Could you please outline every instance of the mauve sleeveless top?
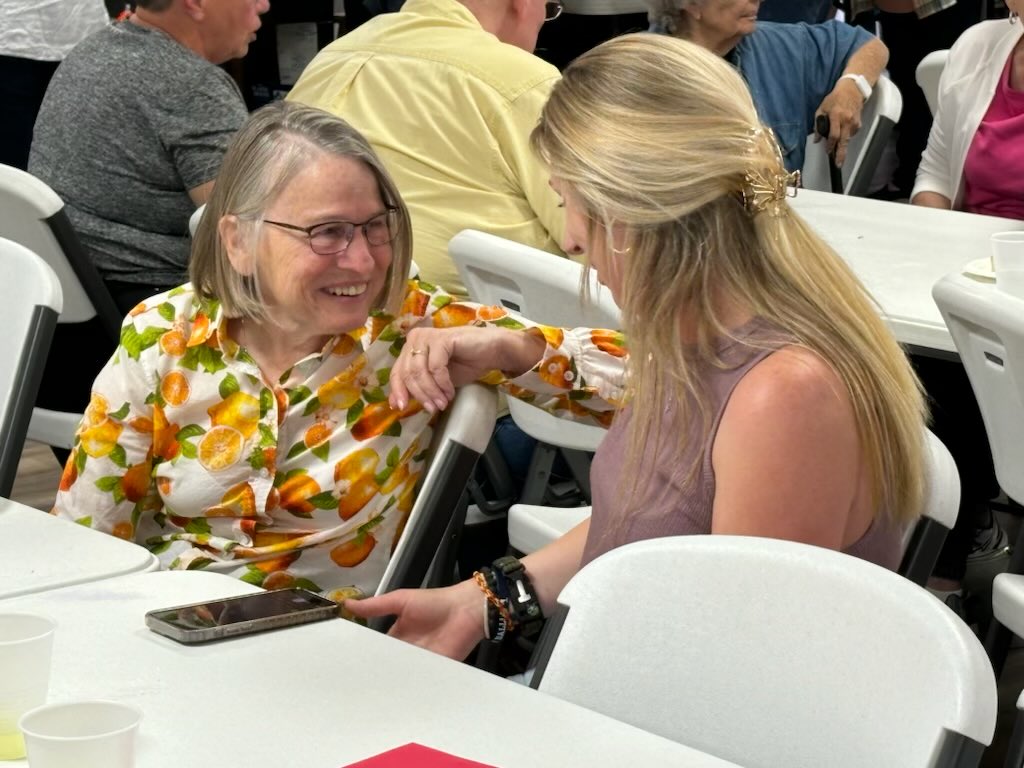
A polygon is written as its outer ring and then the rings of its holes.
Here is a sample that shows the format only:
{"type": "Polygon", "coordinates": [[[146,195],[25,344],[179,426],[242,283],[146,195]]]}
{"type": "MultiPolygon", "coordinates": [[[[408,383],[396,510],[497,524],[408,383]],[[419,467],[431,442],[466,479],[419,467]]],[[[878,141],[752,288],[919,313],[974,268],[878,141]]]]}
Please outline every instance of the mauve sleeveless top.
{"type": "MultiPolygon", "coordinates": [[[[709,366],[703,378],[710,408],[711,430],[701,443],[699,418],[695,421],[688,436],[672,428],[674,409],[670,404],[663,409],[663,427],[658,442],[647,445],[644,460],[652,460],[655,465],[648,481],[625,503],[624,495],[630,492],[629,482],[622,483],[627,446],[627,429],[632,416],[632,406],[628,406],[616,419],[594,458],[591,470],[593,512],[581,566],[613,548],[635,541],[673,535],[710,534],[715,486],[715,478],[711,460],[712,448],[723,413],[734,388],[748,371],[777,349],[792,342],[763,320],[755,318],[734,332],[735,340],[728,340],[718,345],[718,353],[726,366],[722,368],[709,366]],[[679,441],[685,442],[681,463],[669,464],[673,446],[679,441]],[[687,470],[702,451],[698,470],[687,484],[687,470]]],[[[864,535],[843,551],[893,570],[899,565],[902,549],[900,525],[877,516],[864,535]]]]}

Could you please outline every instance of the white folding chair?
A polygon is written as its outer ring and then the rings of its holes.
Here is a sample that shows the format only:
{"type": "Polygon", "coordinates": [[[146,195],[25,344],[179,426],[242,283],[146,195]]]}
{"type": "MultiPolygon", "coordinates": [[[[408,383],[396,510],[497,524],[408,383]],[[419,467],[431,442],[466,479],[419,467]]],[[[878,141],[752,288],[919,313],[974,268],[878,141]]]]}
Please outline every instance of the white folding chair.
{"type": "Polygon", "coordinates": [[[459,389],[449,409],[445,411],[436,426],[428,457],[426,470],[401,537],[381,580],[376,594],[382,594],[395,589],[442,585],[451,581],[454,556],[466,510],[465,490],[477,460],[486,448],[494,428],[497,415],[497,394],[492,388],[477,384],[472,384],[459,389]]]}
{"type": "Polygon", "coordinates": [[[934,117],[938,107],[938,97],[940,80],[948,58],[949,50],[945,49],[931,52],[924,57],[916,68],[915,76],[916,82],[923,92],[931,113],[934,117]]]}
{"type": "MultiPolygon", "coordinates": [[[[902,112],[902,97],[896,85],[883,74],[876,83],[871,98],[864,104],[861,128],[848,144],[846,158],[841,169],[844,195],[865,196],[871,192],[872,179],[893,129],[902,112]]],[[[834,191],[831,184],[826,145],[823,141],[815,144],[813,135],[808,137],[801,179],[804,187],[821,191],[834,191]]]]}
{"type": "Polygon", "coordinates": [[[956,523],[959,507],[961,487],[957,466],[947,448],[929,429],[926,433],[925,456],[926,497],[920,520],[906,530],[903,541],[903,555],[898,572],[915,583],[924,586],[931,574],[948,533],[956,523]]]}
{"type": "MultiPolygon", "coordinates": [[[[933,289],[933,297],[941,312],[963,363],[983,419],[993,459],[996,476],[1000,486],[1019,513],[1024,499],[1024,387],[1024,299],[1008,294],[989,284],[984,284],[959,274],[950,274],[938,281],[933,289]]],[[[985,643],[997,675],[1002,670],[1011,637],[1011,631],[1000,621],[992,621],[985,643]]],[[[1024,526],[1011,553],[1008,573],[1024,574],[1024,526]]]]}
{"type": "Polygon", "coordinates": [[[956,614],[924,590],[886,569],[836,551],[788,541],[716,535],[657,538],[613,549],[580,570],[558,596],[559,612],[549,623],[561,630],[542,639],[546,654],[531,683],[540,690],[748,768],[828,768],[974,766],[994,733],[997,701],[994,675],[980,643],[956,614]]]}
{"type": "MultiPolygon", "coordinates": [[[[97,318],[104,337],[96,339],[96,344],[109,344],[111,353],[119,341],[122,316],[102,279],[76,236],[59,197],[49,186],[27,172],[0,164],[0,235],[26,246],[41,257],[57,274],[63,293],[63,307],[59,323],[82,323],[97,318]]],[[[81,415],[37,408],[33,411],[28,437],[56,447],[71,448],[81,415]]]]}
{"type": "MultiPolygon", "coordinates": [[[[618,329],[621,325],[620,313],[609,292],[600,285],[592,272],[589,278],[589,301],[581,297],[582,267],[573,261],[483,232],[463,230],[449,242],[449,253],[472,299],[481,303],[497,305],[537,322],[557,327],[586,327],[618,329]]],[[[521,498],[524,503],[541,502],[557,446],[565,448],[562,452],[577,482],[589,499],[589,465],[583,455],[595,451],[606,433],[601,427],[567,421],[514,398],[509,398],[509,414],[522,430],[539,441],[521,498]]]]}
{"type": "MultiPolygon", "coordinates": [[[[915,583],[923,586],[931,574],[946,537],[956,522],[960,497],[960,481],[956,466],[947,448],[932,432],[926,430],[926,496],[921,518],[915,525],[908,527],[903,538],[903,555],[898,572],[915,583]]],[[[561,508],[520,504],[510,507],[508,518],[509,544],[518,551],[524,553],[534,552],[563,535],[590,515],[591,507],[561,508]]]]}
{"type": "Polygon", "coordinates": [[[188,223],[189,233],[191,237],[195,237],[196,232],[206,208],[206,204],[205,203],[196,208],[196,209],[191,215],[188,223]]]}
{"type": "Polygon", "coordinates": [[[6,276],[0,283],[0,317],[4,329],[0,337],[0,459],[0,496],[9,497],[13,485],[54,328],[62,308],[61,286],[55,273],[40,257],[26,247],[5,238],[0,238],[0,257],[6,276]]]}

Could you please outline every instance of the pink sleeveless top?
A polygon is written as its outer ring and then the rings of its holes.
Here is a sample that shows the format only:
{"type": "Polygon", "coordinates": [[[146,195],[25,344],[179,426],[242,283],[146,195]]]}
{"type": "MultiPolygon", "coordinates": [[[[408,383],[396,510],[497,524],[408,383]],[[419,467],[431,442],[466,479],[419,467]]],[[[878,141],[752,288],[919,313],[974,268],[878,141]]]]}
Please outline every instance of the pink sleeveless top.
{"type": "MultiPolygon", "coordinates": [[[[673,426],[675,408],[670,404],[663,408],[663,430],[658,441],[647,446],[644,460],[656,464],[649,481],[625,504],[622,495],[629,492],[628,481],[623,488],[622,479],[627,447],[627,429],[632,416],[632,406],[627,407],[614,422],[594,459],[591,470],[593,509],[589,531],[581,565],[614,548],[635,541],[666,536],[711,533],[712,512],[715,493],[715,478],[711,460],[713,446],[722,416],[733,390],[745,374],[774,351],[792,341],[760,319],[755,319],[735,331],[736,340],[725,341],[717,348],[726,368],[709,367],[704,376],[712,428],[701,442],[700,423],[695,423],[689,435],[681,434],[673,426]],[[686,444],[680,464],[667,465],[665,458],[680,440],[686,444]],[[699,462],[697,472],[687,484],[687,470],[695,459],[699,462]]],[[[863,536],[844,552],[895,570],[901,558],[901,529],[877,516],[863,536]]]]}

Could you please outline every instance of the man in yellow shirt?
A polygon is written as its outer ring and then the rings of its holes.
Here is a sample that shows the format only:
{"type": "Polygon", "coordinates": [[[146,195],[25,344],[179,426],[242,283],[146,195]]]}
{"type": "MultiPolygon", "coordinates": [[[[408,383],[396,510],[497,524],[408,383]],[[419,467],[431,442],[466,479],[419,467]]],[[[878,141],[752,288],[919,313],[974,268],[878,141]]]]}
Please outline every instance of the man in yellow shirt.
{"type": "Polygon", "coordinates": [[[364,134],[384,161],[411,211],[415,258],[423,278],[461,296],[466,291],[447,253],[448,240],[463,228],[477,229],[561,255],[562,216],[545,169],[529,148],[529,136],[559,72],[532,53],[549,7],[558,5],[540,0],[407,0],[401,11],[378,16],[323,49],[308,66],[287,98],[324,109],[344,118],[364,134]]]}

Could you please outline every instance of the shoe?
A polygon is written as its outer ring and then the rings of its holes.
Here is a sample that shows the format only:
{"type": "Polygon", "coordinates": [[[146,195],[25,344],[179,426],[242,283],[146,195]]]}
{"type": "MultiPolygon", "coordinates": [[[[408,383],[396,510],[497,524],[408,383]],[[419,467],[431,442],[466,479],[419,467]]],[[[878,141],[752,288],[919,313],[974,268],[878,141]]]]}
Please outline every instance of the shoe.
{"type": "Polygon", "coordinates": [[[968,562],[990,559],[994,557],[1009,556],[1009,541],[1007,533],[1000,525],[993,515],[990,526],[976,530],[973,543],[967,558],[968,562]]]}

